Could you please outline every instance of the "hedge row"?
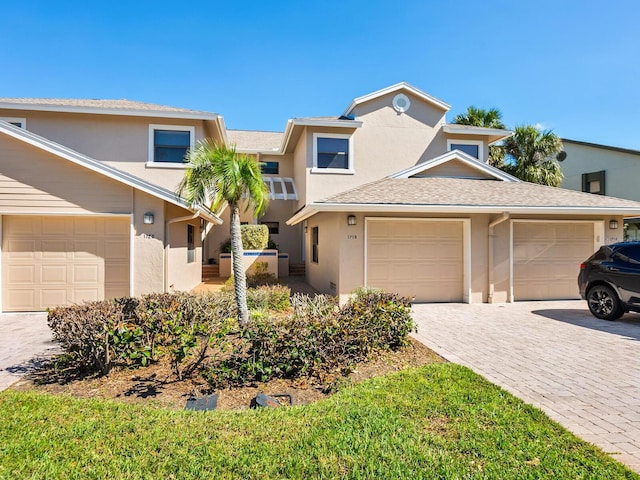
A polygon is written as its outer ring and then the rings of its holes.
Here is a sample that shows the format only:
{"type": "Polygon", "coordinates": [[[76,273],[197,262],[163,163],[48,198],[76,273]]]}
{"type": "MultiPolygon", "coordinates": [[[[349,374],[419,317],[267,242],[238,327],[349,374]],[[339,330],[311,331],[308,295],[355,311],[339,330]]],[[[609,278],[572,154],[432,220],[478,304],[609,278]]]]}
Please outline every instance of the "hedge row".
{"type": "Polygon", "coordinates": [[[180,379],[199,371],[215,387],[279,378],[293,378],[308,376],[323,378],[340,374],[378,349],[396,349],[408,343],[408,334],[414,328],[409,301],[396,295],[374,290],[360,291],[345,305],[339,308],[334,297],[294,295],[290,300],[290,290],[283,286],[268,286],[248,290],[248,301],[251,312],[251,323],[241,328],[235,319],[235,304],[233,293],[223,292],[202,296],[183,293],[173,293],[146,295],[139,298],[125,298],[55,308],[49,312],[48,321],[56,339],[65,351],[66,357],[90,372],[106,373],[115,366],[144,367],[168,354],[176,376],[180,379]]]}

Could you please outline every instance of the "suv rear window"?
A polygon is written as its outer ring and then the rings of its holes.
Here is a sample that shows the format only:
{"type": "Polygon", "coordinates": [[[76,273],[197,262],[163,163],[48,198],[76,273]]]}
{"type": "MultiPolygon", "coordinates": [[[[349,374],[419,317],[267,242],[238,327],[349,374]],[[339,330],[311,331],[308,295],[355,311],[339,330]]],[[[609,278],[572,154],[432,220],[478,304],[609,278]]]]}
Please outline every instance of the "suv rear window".
{"type": "Polygon", "coordinates": [[[622,247],[616,250],[613,256],[616,260],[619,260],[636,265],[640,264],[640,247],[636,246],[625,246],[627,247],[622,247]]]}

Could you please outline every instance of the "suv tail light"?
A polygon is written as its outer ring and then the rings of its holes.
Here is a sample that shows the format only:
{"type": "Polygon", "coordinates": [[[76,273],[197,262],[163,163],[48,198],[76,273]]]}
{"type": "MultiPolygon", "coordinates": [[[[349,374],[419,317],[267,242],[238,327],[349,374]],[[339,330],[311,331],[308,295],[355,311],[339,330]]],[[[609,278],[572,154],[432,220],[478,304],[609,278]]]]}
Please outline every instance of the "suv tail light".
{"type": "Polygon", "coordinates": [[[580,267],[581,270],[586,268],[586,263],[582,263],[581,262],[580,267]]]}

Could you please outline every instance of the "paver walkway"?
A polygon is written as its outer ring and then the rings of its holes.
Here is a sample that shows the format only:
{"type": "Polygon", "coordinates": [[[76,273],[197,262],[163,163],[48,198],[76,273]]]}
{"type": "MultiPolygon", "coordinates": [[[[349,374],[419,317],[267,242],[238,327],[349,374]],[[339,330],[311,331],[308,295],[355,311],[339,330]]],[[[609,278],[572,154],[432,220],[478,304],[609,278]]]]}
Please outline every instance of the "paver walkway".
{"type": "Polygon", "coordinates": [[[34,369],[42,360],[52,355],[59,348],[53,343],[51,333],[46,321],[46,313],[22,313],[12,314],[6,313],[0,314],[0,391],[6,389],[23,375],[34,369]]]}
{"type": "Polygon", "coordinates": [[[520,302],[513,304],[420,304],[414,305],[414,317],[418,325],[417,338],[449,361],[466,366],[525,401],[545,411],[550,417],[581,438],[597,446],[640,473],[640,314],[628,314],[616,322],[599,321],[590,315],[584,301],[554,301],[550,302],[520,302]]]}

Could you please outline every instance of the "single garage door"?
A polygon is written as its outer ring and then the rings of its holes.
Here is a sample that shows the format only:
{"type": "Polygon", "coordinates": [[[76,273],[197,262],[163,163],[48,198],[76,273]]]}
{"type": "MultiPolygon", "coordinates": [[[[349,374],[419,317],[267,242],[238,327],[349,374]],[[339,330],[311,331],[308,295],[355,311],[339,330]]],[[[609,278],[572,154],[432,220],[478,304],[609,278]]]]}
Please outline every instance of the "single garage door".
{"type": "Polygon", "coordinates": [[[577,283],[579,264],[595,252],[594,241],[595,227],[593,222],[571,223],[513,222],[513,276],[514,300],[531,300],[576,299],[580,298],[577,283]]]}
{"type": "Polygon", "coordinates": [[[37,311],[58,305],[129,295],[129,218],[110,217],[2,216],[2,301],[4,311],[37,311]]]}
{"type": "Polygon", "coordinates": [[[379,288],[405,296],[414,297],[416,301],[433,302],[463,302],[463,221],[367,219],[366,249],[366,285],[372,287],[379,288]]]}

